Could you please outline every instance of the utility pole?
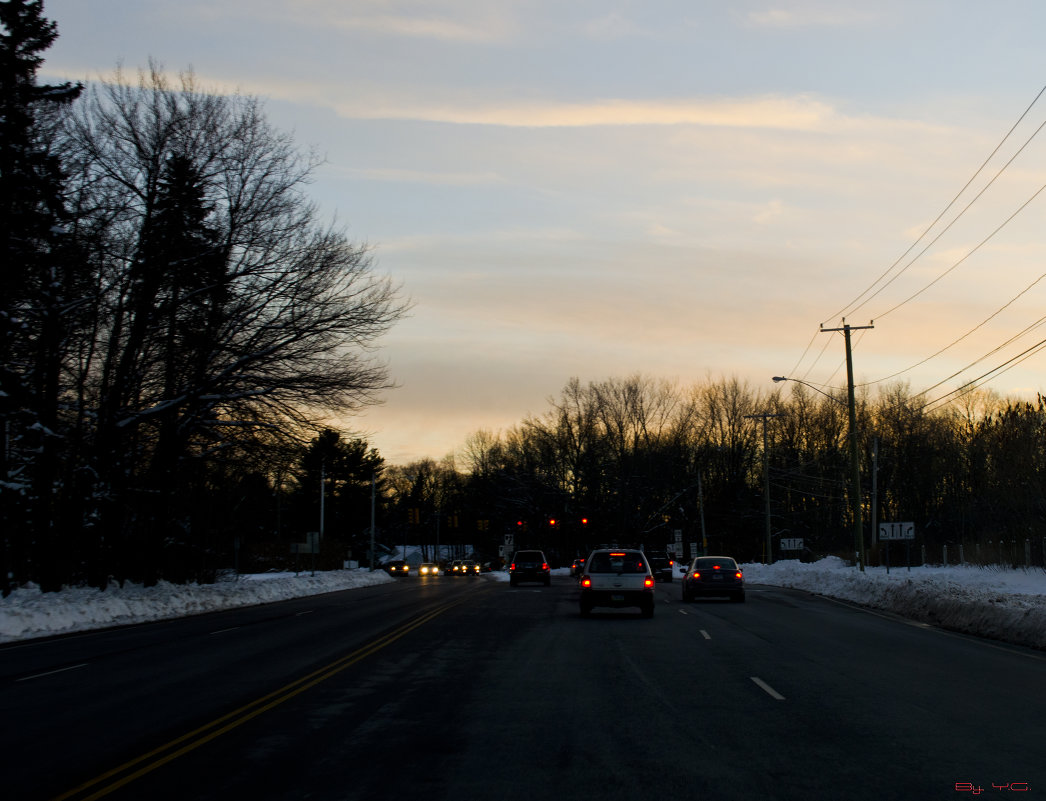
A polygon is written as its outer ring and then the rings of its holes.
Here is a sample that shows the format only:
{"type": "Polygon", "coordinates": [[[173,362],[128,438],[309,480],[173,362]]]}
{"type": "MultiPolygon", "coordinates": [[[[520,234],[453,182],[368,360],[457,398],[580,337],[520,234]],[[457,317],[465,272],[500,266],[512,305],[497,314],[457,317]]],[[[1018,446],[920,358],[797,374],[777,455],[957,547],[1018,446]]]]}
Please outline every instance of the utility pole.
{"type": "Polygon", "coordinates": [[[369,560],[371,573],[375,570],[375,517],[376,495],[376,471],[372,471],[371,515],[370,538],[370,556],[369,560]]]}
{"type": "Polygon", "coordinates": [[[864,546],[861,501],[859,458],[852,358],[851,331],[872,329],[875,325],[861,326],[851,326],[845,323],[844,317],[842,328],[827,329],[821,326],[821,332],[844,332],[847,374],[849,427],[850,431],[851,499],[855,546],[860,565],[860,570],[864,573],[866,557],[864,546]]]}
{"type": "MultiPolygon", "coordinates": [[[[701,473],[698,471],[698,490],[700,517],[700,522],[702,538],[702,555],[707,555],[708,551],[708,543],[705,525],[703,491],[701,473]]],[[[696,554],[691,554],[692,559],[696,554]]]]}
{"type": "Polygon", "coordinates": [[[871,501],[870,512],[871,517],[870,534],[870,542],[873,549],[877,542],[878,487],[877,485],[878,463],[879,437],[875,436],[873,440],[872,461],[871,501]]]}
{"type": "Polygon", "coordinates": [[[779,417],[779,414],[764,413],[745,415],[745,419],[761,419],[763,431],[764,491],[765,506],[766,550],[766,564],[773,564],[771,525],[770,489],[769,476],[768,453],[767,424],[767,419],[779,417]]]}

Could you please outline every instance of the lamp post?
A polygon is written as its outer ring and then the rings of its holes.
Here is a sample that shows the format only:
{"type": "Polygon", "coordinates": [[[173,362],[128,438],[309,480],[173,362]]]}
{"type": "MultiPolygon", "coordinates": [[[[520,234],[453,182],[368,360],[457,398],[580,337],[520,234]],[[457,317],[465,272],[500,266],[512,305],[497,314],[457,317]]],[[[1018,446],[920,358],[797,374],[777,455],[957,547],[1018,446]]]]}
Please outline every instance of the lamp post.
{"type": "MultiPolygon", "coordinates": [[[[851,506],[854,529],[854,541],[861,572],[865,570],[865,559],[861,504],[859,458],[857,443],[857,435],[856,412],[849,344],[849,328],[847,328],[848,399],[846,403],[849,420],[849,444],[851,495],[851,506]]],[[[808,387],[838,403],[843,404],[841,400],[807,382],[797,379],[781,376],[775,376],[771,379],[775,382],[792,381],[808,387]]]]}

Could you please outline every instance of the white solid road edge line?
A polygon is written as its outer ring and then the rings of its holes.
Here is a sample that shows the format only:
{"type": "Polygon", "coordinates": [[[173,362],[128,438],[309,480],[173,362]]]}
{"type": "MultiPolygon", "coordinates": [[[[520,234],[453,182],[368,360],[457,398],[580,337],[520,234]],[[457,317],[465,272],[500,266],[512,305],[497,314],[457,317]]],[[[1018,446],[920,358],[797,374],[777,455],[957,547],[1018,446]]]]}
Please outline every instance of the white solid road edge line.
{"type": "Polygon", "coordinates": [[[87,666],[87,663],[82,663],[80,664],[66,667],[42,673],[24,677],[17,679],[16,682],[28,681],[65,672],[82,668],[87,666]]]}
{"type": "Polygon", "coordinates": [[[749,677],[752,681],[774,699],[779,700],[785,700],[785,697],[780,694],[761,679],[757,677],[749,677]]]}

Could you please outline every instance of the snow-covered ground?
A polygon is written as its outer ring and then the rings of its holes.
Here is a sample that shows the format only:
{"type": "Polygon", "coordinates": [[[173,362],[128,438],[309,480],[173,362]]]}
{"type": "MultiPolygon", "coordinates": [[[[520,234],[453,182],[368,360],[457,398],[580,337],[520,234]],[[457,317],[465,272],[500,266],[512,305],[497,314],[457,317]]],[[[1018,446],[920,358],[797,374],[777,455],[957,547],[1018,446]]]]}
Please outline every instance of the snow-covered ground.
{"type": "MultiPolygon", "coordinates": [[[[863,574],[833,557],[810,564],[784,560],[773,565],[749,564],[744,566],[746,582],[794,588],[891,612],[913,619],[955,630],[1046,650],[1046,572],[1038,568],[1023,570],[963,566],[903,568],[870,568],[863,574]]],[[[102,592],[91,589],[73,589],[45,594],[34,588],[20,589],[0,601],[0,643],[133,623],[164,619],[396,581],[382,571],[343,570],[315,574],[270,574],[243,576],[238,580],[206,585],[177,586],[164,583],[149,589],[131,585],[102,592]]],[[[508,581],[507,572],[485,573],[486,580],[508,581]]],[[[553,572],[567,576],[567,568],[553,572]]]]}

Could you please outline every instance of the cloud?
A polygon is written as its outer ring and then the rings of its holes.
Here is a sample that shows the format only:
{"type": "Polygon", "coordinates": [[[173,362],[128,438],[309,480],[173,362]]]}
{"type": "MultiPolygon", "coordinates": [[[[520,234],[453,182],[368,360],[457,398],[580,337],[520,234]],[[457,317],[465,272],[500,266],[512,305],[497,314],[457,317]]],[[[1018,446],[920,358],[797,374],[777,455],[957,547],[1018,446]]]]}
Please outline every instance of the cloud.
{"type": "Polygon", "coordinates": [[[335,108],[341,116],[360,119],[410,119],[462,124],[473,124],[528,128],[657,125],[695,125],[721,127],[764,128],[799,130],[823,129],[834,118],[834,110],[827,104],[811,98],[799,96],[708,100],[671,100],[651,101],[616,99],[581,102],[559,102],[555,101],[475,104],[434,103],[423,101],[405,103],[336,101],[335,108]]]}
{"type": "Polygon", "coordinates": [[[334,172],[349,178],[371,181],[406,183],[418,183],[449,186],[476,186],[497,184],[505,180],[498,173],[490,171],[480,172],[448,172],[391,168],[363,168],[357,169],[334,170],[334,172]]]}
{"type": "Polygon", "coordinates": [[[355,31],[383,37],[428,40],[458,44],[467,43],[482,44],[504,42],[513,37],[517,28],[509,7],[499,3],[479,4],[465,0],[446,0],[435,5],[425,0],[354,0],[350,4],[340,0],[256,0],[233,2],[226,0],[222,3],[200,2],[178,6],[180,16],[191,15],[203,22],[213,24],[221,20],[242,20],[246,14],[255,23],[261,22],[286,28],[355,31]]]}
{"type": "Polygon", "coordinates": [[[800,5],[788,8],[778,7],[749,12],[746,16],[747,22],[753,26],[763,28],[791,29],[817,27],[850,27],[863,26],[873,22],[880,16],[872,7],[847,7],[837,3],[824,5],[800,5]]]}
{"type": "Polygon", "coordinates": [[[603,16],[592,20],[583,25],[583,33],[590,38],[602,41],[609,41],[633,37],[639,35],[648,35],[638,25],[617,11],[613,11],[603,16]]]}

